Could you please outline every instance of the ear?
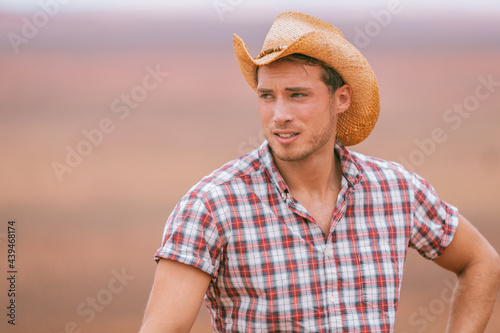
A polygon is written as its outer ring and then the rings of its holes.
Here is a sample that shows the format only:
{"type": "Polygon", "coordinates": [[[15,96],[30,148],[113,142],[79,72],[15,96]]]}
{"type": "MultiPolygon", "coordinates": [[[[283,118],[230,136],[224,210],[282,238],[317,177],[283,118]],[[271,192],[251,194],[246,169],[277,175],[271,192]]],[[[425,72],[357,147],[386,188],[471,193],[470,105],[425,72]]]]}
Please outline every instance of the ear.
{"type": "Polygon", "coordinates": [[[344,85],[340,87],[335,91],[334,96],[334,103],[336,103],[337,113],[341,113],[346,111],[348,108],[350,104],[351,100],[351,95],[352,91],[349,85],[348,84],[344,84],[344,85]]]}

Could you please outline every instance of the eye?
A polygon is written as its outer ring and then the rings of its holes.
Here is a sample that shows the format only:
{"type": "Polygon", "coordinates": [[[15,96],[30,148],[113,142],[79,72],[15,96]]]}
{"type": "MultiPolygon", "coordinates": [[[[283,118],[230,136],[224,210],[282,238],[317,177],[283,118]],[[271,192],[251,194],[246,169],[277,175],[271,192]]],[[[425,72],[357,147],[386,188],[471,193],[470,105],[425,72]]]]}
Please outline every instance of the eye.
{"type": "Polygon", "coordinates": [[[302,93],[294,93],[290,96],[293,98],[302,98],[307,96],[306,94],[302,93]]]}
{"type": "Polygon", "coordinates": [[[263,93],[258,96],[262,99],[268,99],[272,98],[272,95],[268,93],[263,93]]]}

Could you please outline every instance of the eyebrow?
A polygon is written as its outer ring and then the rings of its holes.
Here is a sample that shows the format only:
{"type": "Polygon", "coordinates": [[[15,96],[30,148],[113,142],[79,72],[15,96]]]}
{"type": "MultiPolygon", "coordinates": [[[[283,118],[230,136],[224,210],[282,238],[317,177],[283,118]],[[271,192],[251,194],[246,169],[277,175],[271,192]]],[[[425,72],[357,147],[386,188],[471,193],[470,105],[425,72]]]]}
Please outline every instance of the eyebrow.
{"type": "Polygon", "coordinates": [[[308,87],[307,87],[288,87],[284,89],[287,91],[295,92],[308,91],[312,89],[308,87]]]}
{"type": "MultiPolygon", "coordinates": [[[[313,90],[311,88],[307,87],[288,87],[284,89],[286,90],[284,91],[296,92],[300,92],[313,90]]],[[[274,91],[273,89],[265,88],[258,88],[257,91],[263,93],[269,93],[274,91]]]]}

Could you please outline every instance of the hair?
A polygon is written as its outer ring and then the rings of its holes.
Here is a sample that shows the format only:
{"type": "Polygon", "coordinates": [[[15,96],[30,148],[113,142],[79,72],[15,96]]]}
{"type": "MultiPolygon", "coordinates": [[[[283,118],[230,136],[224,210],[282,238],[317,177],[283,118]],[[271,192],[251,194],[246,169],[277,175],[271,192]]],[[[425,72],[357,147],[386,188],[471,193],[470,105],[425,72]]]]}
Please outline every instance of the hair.
{"type": "MultiPolygon", "coordinates": [[[[339,88],[343,86],[345,82],[339,73],[332,68],[324,62],[312,57],[302,54],[298,53],[294,53],[274,61],[274,63],[281,62],[290,62],[297,63],[303,65],[315,66],[319,66],[323,68],[323,72],[321,76],[322,80],[328,88],[331,95],[339,88]]],[[[256,72],[256,77],[258,81],[258,73],[259,67],[257,67],[256,72]]]]}

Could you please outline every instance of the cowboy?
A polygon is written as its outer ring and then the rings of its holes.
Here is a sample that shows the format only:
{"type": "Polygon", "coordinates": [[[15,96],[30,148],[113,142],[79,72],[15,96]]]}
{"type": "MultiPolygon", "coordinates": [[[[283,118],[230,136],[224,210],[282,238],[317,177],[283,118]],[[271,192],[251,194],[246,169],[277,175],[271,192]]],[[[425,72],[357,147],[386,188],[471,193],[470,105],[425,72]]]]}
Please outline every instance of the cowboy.
{"type": "Polygon", "coordinates": [[[162,244],[155,256],[158,263],[153,287],[141,332],[189,332],[204,298],[211,315],[213,329],[217,332],[393,332],[407,248],[414,248],[424,257],[455,273],[459,277],[452,301],[448,332],[483,332],[491,313],[500,281],[500,260],[498,254],[473,226],[451,205],[441,200],[428,182],[398,164],[362,155],[345,148],[363,141],[370,134],[377,120],[379,111],[379,92],[375,75],[366,60],[333,25],[302,13],[286,12],[277,17],[267,36],[260,56],[252,59],[242,39],[234,35],[234,50],[243,76],[257,94],[259,113],[266,139],[261,147],[225,165],[200,181],[179,202],[166,223],[162,244]]]}

